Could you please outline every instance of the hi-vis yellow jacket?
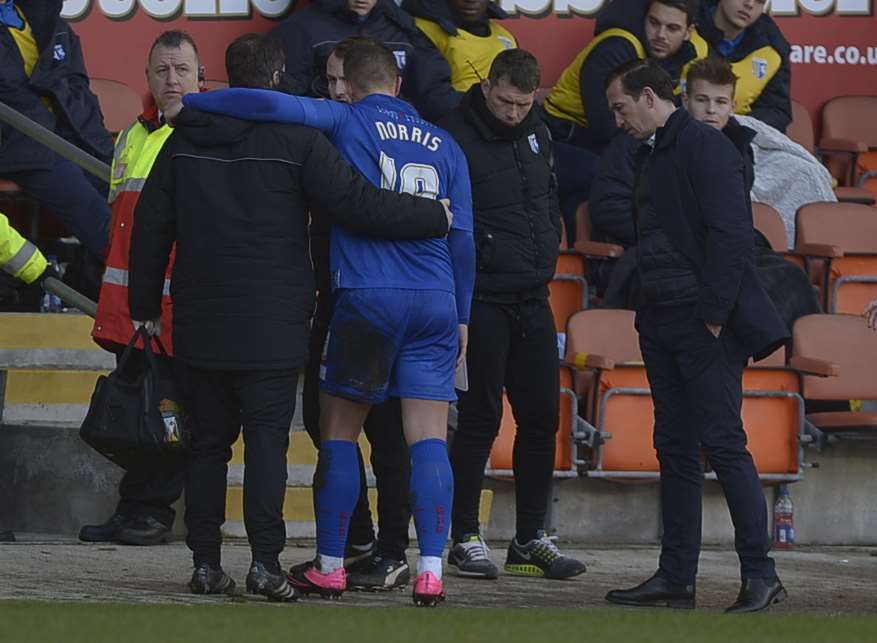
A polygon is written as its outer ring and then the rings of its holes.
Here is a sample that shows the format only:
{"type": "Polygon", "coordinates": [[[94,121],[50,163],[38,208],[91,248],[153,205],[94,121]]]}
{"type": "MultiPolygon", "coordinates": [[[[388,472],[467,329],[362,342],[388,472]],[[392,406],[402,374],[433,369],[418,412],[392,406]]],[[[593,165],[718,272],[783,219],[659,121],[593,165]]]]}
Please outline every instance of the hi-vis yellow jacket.
{"type": "Polygon", "coordinates": [[[489,20],[490,34],[484,37],[476,36],[459,27],[456,35],[452,35],[436,22],[418,16],[415,20],[418,27],[432,42],[449,63],[452,72],[451,83],[456,90],[465,92],[474,84],[487,77],[494,58],[503,50],[518,48],[514,35],[493,19],[489,20]]]}
{"type": "Polygon", "coordinates": [[[46,259],[35,245],[23,237],[10,225],[7,217],[0,212],[0,269],[21,280],[28,284],[32,283],[40,277],[47,267],[48,263],[46,259]]]}

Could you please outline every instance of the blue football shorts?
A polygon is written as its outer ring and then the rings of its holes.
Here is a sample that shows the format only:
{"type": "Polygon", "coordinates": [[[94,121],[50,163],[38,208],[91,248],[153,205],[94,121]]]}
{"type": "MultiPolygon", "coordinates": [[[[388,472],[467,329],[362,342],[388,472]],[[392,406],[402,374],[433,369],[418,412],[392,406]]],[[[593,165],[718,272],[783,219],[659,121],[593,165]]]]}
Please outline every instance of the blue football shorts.
{"type": "Polygon", "coordinates": [[[320,369],[321,390],[331,395],[369,404],[378,404],[392,397],[444,401],[457,400],[454,388],[455,366],[459,350],[459,341],[455,297],[450,292],[384,288],[364,289],[343,289],[336,292],[335,307],[324,351],[324,359],[320,369]]]}

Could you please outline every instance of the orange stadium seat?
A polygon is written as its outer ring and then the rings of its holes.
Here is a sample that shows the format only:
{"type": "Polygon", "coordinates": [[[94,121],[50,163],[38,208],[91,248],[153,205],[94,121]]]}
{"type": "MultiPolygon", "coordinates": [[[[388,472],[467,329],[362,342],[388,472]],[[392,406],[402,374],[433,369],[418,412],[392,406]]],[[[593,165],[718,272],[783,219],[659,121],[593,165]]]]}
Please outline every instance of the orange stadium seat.
{"type": "MultiPolygon", "coordinates": [[[[623,310],[588,310],[573,316],[568,324],[567,359],[583,369],[577,380],[577,393],[586,401],[584,413],[587,425],[595,430],[596,436],[586,441],[593,447],[587,475],[619,480],[656,480],[659,476],[659,465],[652,441],[654,409],[634,323],[635,312],[623,310]]],[[[768,482],[798,480],[803,466],[802,444],[809,440],[804,435],[803,406],[798,373],[784,366],[783,352],[779,351],[771,359],[745,370],[743,380],[744,396],[742,414],[751,452],[761,479],[768,482]]],[[[714,473],[706,471],[706,478],[714,478],[714,473]]]]}
{"type": "MultiPolygon", "coordinates": [[[[572,374],[569,366],[560,366],[560,412],[555,451],[554,478],[566,478],[578,476],[575,442],[577,433],[577,417],[578,397],[572,389],[572,374]]],[[[504,391],[503,396],[503,415],[499,433],[493,445],[485,474],[497,478],[513,478],[513,449],[517,426],[507,397],[504,391]]]]}
{"type": "Polygon", "coordinates": [[[754,228],[763,234],[770,244],[773,250],[782,254],[789,261],[802,268],[806,267],[804,258],[796,253],[788,250],[788,239],[784,223],[779,213],[771,206],[763,203],[753,202],[752,206],[753,222],[754,228]]]}
{"type": "Polygon", "coordinates": [[[803,147],[812,154],[815,154],[815,146],[814,125],[808,109],[799,102],[791,100],[792,112],[792,120],[787,129],[786,134],[789,138],[803,147]]]}
{"type": "Polygon", "coordinates": [[[587,307],[588,295],[588,283],[582,276],[566,274],[557,274],[549,283],[549,302],[554,319],[557,332],[562,334],[566,329],[566,324],[571,315],[587,307]]]}
{"type": "Polygon", "coordinates": [[[815,277],[822,290],[824,310],[831,313],[861,314],[867,304],[877,298],[877,211],[867,206],[849,203],[813,203],[801,207],[798,211],[796,225],[796,253],[808,256],[808,261],[811,265],[811,276],[815,277]]]}
{"type": "Polygon", "coordinates": [[[97,96],[104,118],[104,124],[108,131],[115,136],[134,122],[143,110],[142,100],[134,90],[124,83],[113,80],[98,78],[90,78],[90,86],[93,92],[97,96]]]}
{"type": "MultiPolygon", "coordinates": [[[[794,328],[792,365],[799,365],[813,372],[836,372],[836,377],[803,376],[803,396],[809,400],[828,400],[877,399],[877,380],[874,370],[877,359],[877,343],[874,331],[869,330],[862,315],[808,315],[797,320],[794,328]]],[[[842,411],[807,414],[807,420],[829,436],[844,437],[869,435],[877,437],[877,412],[863,412],[842,411]]]]}
{"type": "MultiPolygon", "coordinates": [[[[847,188],[847,192],[854,190],[862,191],[862,185],[868,178],[868,171],[877,174],[877,96],[841,96],[830,100],[822,107],[822,137],[819,142],[820,152],[828,157],[828,166],[840,183],[847,188]]],[[[864,198],[870,196],[870,203],[874,202],[874,193],[869,190],[864,198]]]]}
{"type": "MultiPolygon", "coordinates": [[[[787,136],[816,156],[821,152],[816,149],[815,143],[814,126],[809,110],[800,103],[792,100],[792,120],[786,132],[787,136]]],[[[835,192],[839,201],[859,203],[869,205],[874,203],[874,194],[864,188],[852,186],[840,186],[835,188],[835,192]]]]}

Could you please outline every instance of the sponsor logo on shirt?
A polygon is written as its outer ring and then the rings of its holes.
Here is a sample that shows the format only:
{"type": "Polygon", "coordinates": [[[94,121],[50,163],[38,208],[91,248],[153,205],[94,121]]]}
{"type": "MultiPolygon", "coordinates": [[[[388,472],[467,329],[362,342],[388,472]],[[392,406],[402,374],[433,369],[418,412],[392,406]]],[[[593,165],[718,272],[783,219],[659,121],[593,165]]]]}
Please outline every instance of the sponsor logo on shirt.
{"type": "Polygon", "coordinates": [[[503,36],[497,36],[498,39],[503,45],[506,49],[515,49],[515,44],[510,38],[503,36]]]}
{"type": "Polygon", "coordinates": [[[53,59],[57,61],[63,61],[66,57],[66,52],[62,44],[55,44],[53,48],[53,59]]]}

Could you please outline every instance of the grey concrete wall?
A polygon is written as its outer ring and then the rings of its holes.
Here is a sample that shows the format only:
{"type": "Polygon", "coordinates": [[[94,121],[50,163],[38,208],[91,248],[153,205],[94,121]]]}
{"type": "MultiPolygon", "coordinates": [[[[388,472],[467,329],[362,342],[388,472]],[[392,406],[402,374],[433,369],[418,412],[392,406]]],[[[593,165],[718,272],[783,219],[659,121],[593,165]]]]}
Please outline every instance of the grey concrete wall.
{"type": "MultiPolygon", "coordinates": [[[[118,481],[123,472],[80,441],[76,428],[65,427],[0,425],[0,527],[17,531],[76,535],[81,525],[105,520],[115,508],[118,481]]],[[[790,486],[799,544],[877,545],[877,440],[834,444],[819,453],[808,449],[806,458],[820,467],[806,470],[804,480],[790,486]]],[[[627,484],[595,479],[581,478],[557,481],[551,509],[551,522],[561,539],[588,543],[651,544],[658,542],[661,534],[658,484],[627,484]]],[[[719,483],[705,482],[703,541],[729,545],[733,540],[733,531],[719,483]]],[[[495,491],[492,514],[486,537],[504,541],[514,535],[514,485],[510,482],[487,480],[487,487],[495,491]]],[[[765,488],[767,506],[773,508],[774,488],[765,488]]],[[[175,533],[183,533],[181,521],[182,508],[179,504],[175,533]]]]}
{"type": "MultiPolygon", "coordinates": [[[[820,453],[807,449],[805,459],[820,466],[806,469],[803,480],[789,486],[795,510],[796,539],[798,544],[877,545],[877,439],[835,443],[820,453]]],[[[661,532],[658,484],[635,484],[611,482],[605,480],[580,478],[559,482],[555,487],[556,501],[552,505],[554,531],[561,539],[577,542],[651,544],[659,541],[661,532]]],[[[720,485],[714,481],[706,481],[704,489],[703,538],[706,543],[729,545],[733,543],[733,527],[720,485]]],[[[505,540],[514,536],[514,486],[510,482],[488,481],[487,485],[495,491],[491,520],[487,533],[487,538],[505,540]]],[[[775,487],[765,487],[764,492],[770,519],[775,498],[775,487]]]]}

